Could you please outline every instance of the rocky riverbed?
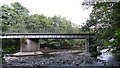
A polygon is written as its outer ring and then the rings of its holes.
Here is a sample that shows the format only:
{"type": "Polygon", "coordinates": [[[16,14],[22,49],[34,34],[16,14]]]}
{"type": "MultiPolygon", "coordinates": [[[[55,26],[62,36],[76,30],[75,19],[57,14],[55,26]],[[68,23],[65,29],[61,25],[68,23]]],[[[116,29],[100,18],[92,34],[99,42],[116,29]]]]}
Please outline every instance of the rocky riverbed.
{"type": "Polygon", "coordinates": [[[110,65],[106,62],[104,60],[100,60],[95,57],[91,57],[83,55],[80,55],[79,50],[78,51],[74,51],[70,52],[72,51],[68,51],[62,50],[64,51],[56,52],[51,52],[46,54],[34,56],[30,56],[16,57],[7,57],[6,60],[6,64],[4,65],[11,66],[103,66],[107,65],[110,66],[112,65],[119,66],[120,64],[116,63],[118,64],[114,63],[116,64],[110,64],[110,65]]]}

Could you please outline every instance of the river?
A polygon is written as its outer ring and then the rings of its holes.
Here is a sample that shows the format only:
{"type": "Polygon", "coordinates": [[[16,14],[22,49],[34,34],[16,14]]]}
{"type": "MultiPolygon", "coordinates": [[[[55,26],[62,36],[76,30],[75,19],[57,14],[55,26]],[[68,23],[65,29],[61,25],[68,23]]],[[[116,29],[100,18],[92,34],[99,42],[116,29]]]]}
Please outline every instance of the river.
{"type": "Polygon", "coordinates": [[[101,53],[103,53],[96,58],[100,59],[105,65],[112,66],[119,66],[120,65],[120,61],[118,61],[120,58],[119,59],[120,55],[119,54],[115,54],[110,52],[105,51],[107,52],[103,52],[107,49],[103,49],[102,51],[101,49],[101,53]]]}

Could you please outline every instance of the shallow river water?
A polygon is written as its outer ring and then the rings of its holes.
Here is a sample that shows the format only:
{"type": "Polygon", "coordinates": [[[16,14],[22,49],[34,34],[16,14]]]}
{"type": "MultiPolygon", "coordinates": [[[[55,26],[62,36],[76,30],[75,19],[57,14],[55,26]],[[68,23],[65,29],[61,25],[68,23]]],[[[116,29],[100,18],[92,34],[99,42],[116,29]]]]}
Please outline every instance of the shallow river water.
{"type": "Polygon", "coordinates": [[[120,55],[114,54],[110,52],[101,52],[103,53],[96,58],[100,59],[102,61],[104,61],[102,62],[106,64],[104,65],[116,66],[120,66],[120,61],[117,61],[120,59],[120,55]]]}

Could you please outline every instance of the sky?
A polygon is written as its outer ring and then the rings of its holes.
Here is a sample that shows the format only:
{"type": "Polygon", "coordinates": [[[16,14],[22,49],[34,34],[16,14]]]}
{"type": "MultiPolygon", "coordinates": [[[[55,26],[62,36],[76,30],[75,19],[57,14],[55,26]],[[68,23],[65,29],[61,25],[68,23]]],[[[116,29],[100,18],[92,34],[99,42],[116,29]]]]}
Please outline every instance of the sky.
{"type": "Polygon", "coordinates": [[[89,9],[84,10],[84,6],[83,8],[82,5],[81,5],[83,1],[84,0],[0,0],[0,6],[4,4],[7,5],[9,5],[13,2],[20,2],[18,3],[22,4],[22,6],[26,7],[30,12],[30,14],[42,14],[48,17],[52,17],[56,15],[61,15],[62,17],[66,17],[67,19],[73,21],[71,22],[78,25],[82,25],[89,17],[90,11],[91,13],[91,8],[89,9]]]}

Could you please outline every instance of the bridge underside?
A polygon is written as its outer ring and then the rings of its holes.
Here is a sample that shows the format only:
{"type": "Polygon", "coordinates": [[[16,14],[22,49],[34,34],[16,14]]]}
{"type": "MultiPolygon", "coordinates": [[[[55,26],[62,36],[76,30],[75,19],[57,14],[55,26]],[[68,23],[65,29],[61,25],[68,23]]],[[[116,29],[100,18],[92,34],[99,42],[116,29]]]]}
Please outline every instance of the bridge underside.
{"type": "MultiPolygon", "coordinates": [[[[40,45],[38,41],[40,40],[38,39],[31,39],[23,38],[25,39],[21,38],[20,41],[20,52],[13,54],[16,56],[30,55],[34,55],[43,54],[40,49],[40,45]]],[[[85,53],[89,53],[90,51],[90,47],[91,43],[90,45],[90,39],[85,39],[85,46],[84,44],[85,49],[85,53]]]]}

